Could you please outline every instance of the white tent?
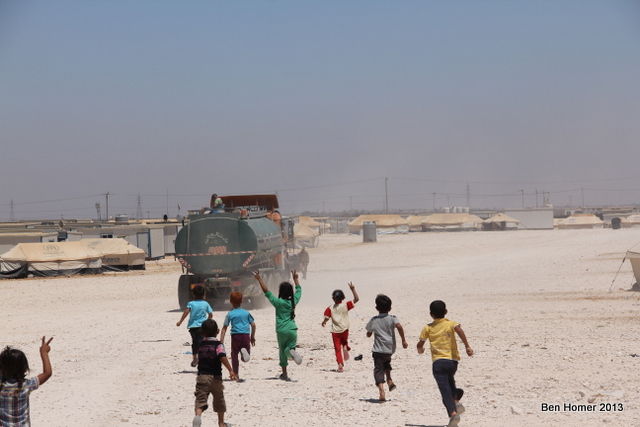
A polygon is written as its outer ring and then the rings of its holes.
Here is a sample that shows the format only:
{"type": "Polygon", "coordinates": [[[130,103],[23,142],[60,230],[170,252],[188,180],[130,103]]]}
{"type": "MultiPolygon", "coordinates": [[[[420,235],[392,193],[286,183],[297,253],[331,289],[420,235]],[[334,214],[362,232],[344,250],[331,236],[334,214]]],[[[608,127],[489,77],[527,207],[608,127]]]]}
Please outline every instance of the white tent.
{"type": "Polygon", "coordinates": [[[592,214],[575,214],[568,217],[557,222],[557,229],[571,229],[594,228],[603,228],[605,223],[596,216],[592,214]]]}
{"type": "Polygon", "coordinates": [[[636,281],[636,283],[640,283],[640,252],[627,251],[625,258],[629,260],[631,264],[632,268],[636,281]]]}
{"type": "Polygon", "coordinates": [[[520,221],[507,215],[503,213],[499,213],[481,222],[483,230],[517,230],[520,223],[520,221]]]}
{"type": "Polygon", "coordinates": [[[438,214],[433,214],[424,219],[421,223],[423,231],[471,231],[480,230],[482,223],[482,219],[475,215],[467,213],[440,213],[438,214]]]}
{"type": "Polygon", "coordinates": [[[135,246],[121,238],[107,238],[105,239],[84,239],[79,242],[90,249],[99,252],[102,256],[102,265],[105,269],[121,271],[133,269],[145,269],[146,252],[142,249],[135,246]]]}
{"type": "Polygon", "coordinates": [[[636,227],[640,227],[640,215],[636,214],[628,216],[628,217],[621,220],[621,226],[624,228],[636,227]]]}
{"type": "Polygon", "coordinates": [[[20,271],[19,277],[31,274],[38,276],[46,276],[69,275],[83,273],[99,273],[102,265],[102,254],[86,246],[79,241],[67,242],[27,243],[21,243],[0,256],[0,272],[9,273],[20,271]]]}
{"type": "Polygon", "coordinates": [[[410,232],[419,231],[424,231],[422,230],[422,226],[421,224],[423,220],[427,218],[427,216],[425,215],[412,215],[408,217],[407,216],[406,220],[408,223],[410,232]]]}
{"type": "Polygon", "coordinates": [[[294,244],[299,247],[317,247],[319,233],[308,226],[302,223],[298,223],[294,225],[294,244]]]}
{"type": "Polygon", "coordinates": [[[391,214],[381,214],[379,215],[362,215],[352,221],[348,225],[349,233],[356,234],[361,234],[364,222],[375,222],[377,234],[408,233],[409,229],[409,223],[399,215],[391,214]]]}
{"type": "Polygon", "coordinates": [[[24,277],[28,275],[41,276],[49,276],[83,274],[97,274],[106,269],[113,271],[121,271],[131,269],[144,269],[146,255],[145,251],[127,242],[123,239],[89,239],[77,241],[65,242],[21,243],[0,256],[0,273],[6,277],[24,277]]]}

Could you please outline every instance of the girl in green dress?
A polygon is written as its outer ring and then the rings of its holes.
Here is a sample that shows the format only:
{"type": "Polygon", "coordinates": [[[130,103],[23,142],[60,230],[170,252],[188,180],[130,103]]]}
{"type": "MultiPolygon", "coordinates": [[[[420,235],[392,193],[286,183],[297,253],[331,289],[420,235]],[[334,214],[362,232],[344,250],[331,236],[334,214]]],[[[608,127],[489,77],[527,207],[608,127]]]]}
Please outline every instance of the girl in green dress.
{"type": "Polygon", "coordinates": [[[279,351],[279,363],[282,369],[282,373],[279,378],[283,380],[289,380],[287,370],[288,360],[291,356],[297,365],[302,364],[302,359],[295,349],[297,344],[297,326],[295,322],[295,307],[299,302],[301,295],[301,287],[298,280],[298,275],[294,269],[292,275],[295,285],[295,293],[293,285],[287,282],[282,282],[279,287],[279,293],[277,297],[269,290],[263,281],[258,272],[254,274],[262,289],[266,297],[275,308],[276,322],[276,329],[279,351]]]}

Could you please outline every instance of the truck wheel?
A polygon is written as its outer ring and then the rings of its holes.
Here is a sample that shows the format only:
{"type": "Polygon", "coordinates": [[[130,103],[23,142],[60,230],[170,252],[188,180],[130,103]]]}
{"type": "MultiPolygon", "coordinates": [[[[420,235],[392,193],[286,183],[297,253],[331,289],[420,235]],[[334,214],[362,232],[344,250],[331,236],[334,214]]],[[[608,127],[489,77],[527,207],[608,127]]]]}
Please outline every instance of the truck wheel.
{"type": "Polygon", "coordinates": [[[183,310],[187,309],[187,305],[191,299],[191,291],[190,287],[191,283],[191,276],[187,275],[181,275],[179,280],[178,287],[178,296],[180,308],[183,310]]]}

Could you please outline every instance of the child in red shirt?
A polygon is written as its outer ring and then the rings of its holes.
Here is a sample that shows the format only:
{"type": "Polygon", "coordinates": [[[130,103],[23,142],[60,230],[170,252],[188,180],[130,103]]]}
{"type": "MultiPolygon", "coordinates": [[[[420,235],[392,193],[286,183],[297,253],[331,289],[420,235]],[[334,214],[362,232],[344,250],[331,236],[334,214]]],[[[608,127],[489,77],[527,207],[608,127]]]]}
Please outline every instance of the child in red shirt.
{"type": "Polygon", "coordinates": [[[354,308],[354,306],[359,300],[355,287],[350,281],[348,284],[353,294],[353,301],[348,301],[345,305],[343,302],[346,297],[343,291],[338,289],[332,293],[332,297],[334,304],[326,309],[324,313],[324,320],[321,326],[325,326],[330,318],[332,321],[332,335],[338,366],[338,372],[344,372],[344,362],[349,359],[349,353],[350,347],[348,346],[349,322],[348,311],[354,308]]]}

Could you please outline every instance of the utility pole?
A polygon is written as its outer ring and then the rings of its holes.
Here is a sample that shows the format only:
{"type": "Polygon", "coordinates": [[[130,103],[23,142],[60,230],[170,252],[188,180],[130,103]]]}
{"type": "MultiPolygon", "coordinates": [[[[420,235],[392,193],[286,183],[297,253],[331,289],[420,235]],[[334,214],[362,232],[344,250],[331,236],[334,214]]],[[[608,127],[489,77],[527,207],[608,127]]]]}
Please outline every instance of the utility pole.
{"type": "Polygon", "coordinates": [[[524,190],[522,189],[518,190],[521,192],[522,198],[522,208],[526,207],[525,206],[524,201],[524,190]]]}
{"type": "Polygon", "coordinates": [[[138,194],[137,199],[137,206],[136,211],[135,218],[139,219],[143,218],[143,213],[142,209],[141,204],[142,199],[140,194],[138,194]]]}
{"type": "Polygon", "coordinates": [[[434,192],[432,193],[433,199],[433,212],[435,212],[436,208],[435,199],[436,193],[434,192]]]}
{"type": "Polygon", "coordinates": [[[466,192],[466,205],[470,210],[470,188],[469,183],[467,183],[466,192]]]}
{"type": "Polygon", "coordinates": [[[14,222],[15,221],[14,210],[14,203],[12,199],[11,198],[10,207],[10,222],[14,222]]]}
{"type": "Polygon", "coordinates": [[[388,213],[388,190],[387,185],[388,179],[389,178],[385,177],[385,213],[388,213]]]}
{"type": "Polygon", "coordinates": [[[98,220],[99,221],[101,221],[102,220],[101,215],[101,208],[100,203],[95,203],[95,207],[97,212],[98,220]]]}
{"type": "Polygon", "coordinates": [[[108,192],[105,194],[106,198],[106,217],[105,219],[107,223],[109,220],[109,197],[110,193],[108,192]]]}
{"type": "Polygon", "coordinates": [[[585,206],[584,199],[584,188],[581,189],[582,195],[582,208],[586,207],[585,206]]]}

